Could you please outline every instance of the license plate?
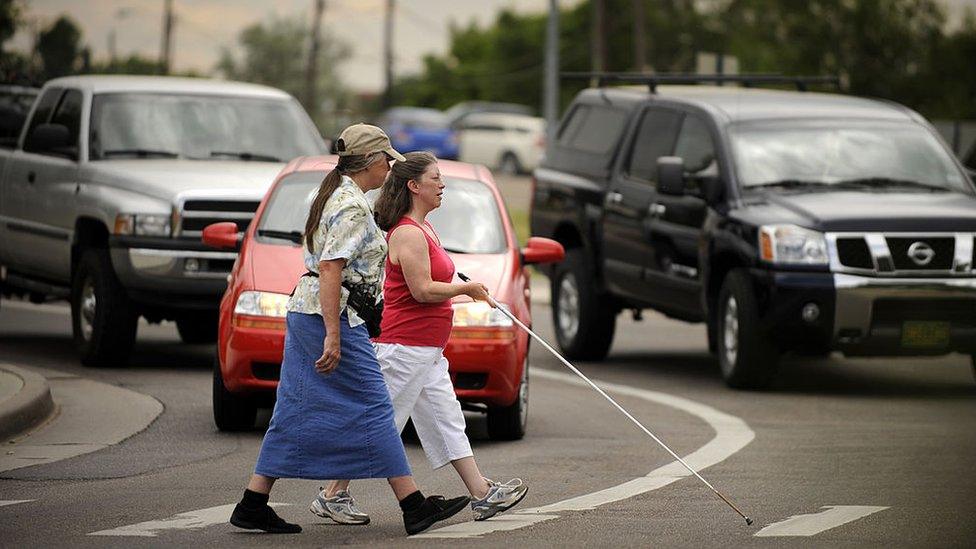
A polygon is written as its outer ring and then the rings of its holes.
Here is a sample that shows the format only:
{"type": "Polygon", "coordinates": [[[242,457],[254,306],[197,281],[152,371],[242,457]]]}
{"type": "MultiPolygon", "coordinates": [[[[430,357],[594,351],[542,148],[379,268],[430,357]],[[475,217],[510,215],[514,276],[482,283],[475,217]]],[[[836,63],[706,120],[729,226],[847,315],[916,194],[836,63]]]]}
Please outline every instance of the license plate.
{"type": "Polygon", "coordinates": [[[950,322],[928,321],[907,321],[903,323],[902,336],[902,346],[912,348],[935,348],[948,346],[950,339],[950,322]]]}

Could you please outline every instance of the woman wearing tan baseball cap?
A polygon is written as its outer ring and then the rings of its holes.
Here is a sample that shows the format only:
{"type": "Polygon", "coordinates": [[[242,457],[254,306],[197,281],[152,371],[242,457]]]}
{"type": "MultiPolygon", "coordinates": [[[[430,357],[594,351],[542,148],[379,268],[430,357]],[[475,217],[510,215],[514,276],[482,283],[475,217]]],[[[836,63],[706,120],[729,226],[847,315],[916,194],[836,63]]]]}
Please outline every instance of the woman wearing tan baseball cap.
{"type": "Polygon", "coordinates": [[[469,501],[467,495],[447,500],[439,496],[423,497],[414,481],[394,419],[393,406],[370,339],[376,323],[375,305],[379,297],[387,245],[364,193],[382,186],[390,169],[389,160],[405,160],[379,127],[358,123],[344,130],[334,145],[339,157],[338,165],[325,177],[310,208],[305,231],[304,263],[308,272],[301,277],[287,305],[286,334],[276,404],[252,477],[230,520],[235,526],[277,533],[299,533],[302,527],[282,520],[268,504],[269,493],[277,478],[328,479],[387,478],[400,505],[407,534],[415,534],[459,512],[469,501]]]}

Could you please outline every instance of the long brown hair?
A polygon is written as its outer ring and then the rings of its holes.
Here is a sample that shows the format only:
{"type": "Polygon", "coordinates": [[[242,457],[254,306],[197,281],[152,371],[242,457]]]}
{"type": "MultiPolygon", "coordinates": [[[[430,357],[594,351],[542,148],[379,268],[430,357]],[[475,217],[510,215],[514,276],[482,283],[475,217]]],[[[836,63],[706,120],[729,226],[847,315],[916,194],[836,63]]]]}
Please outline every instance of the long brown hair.
{"type": "Polygon", "coordinates": [[[406,183],[411,180],[418,180],[430,166],[438,161],[435,156],[428,152],[409,152],[404,155],[405,160],[395,162],[387,179],[374,205],[374,215],[378,225],[382,230],[387,231],[391,228],[410,210],[412,203],[412,196],[406,183]]]}
{"type": "Polygon", "coordinates": [[[367,155],[352,155],[339,157],[336,167],[327,174],[321,183],[315,198],[312,202],[305,225],[304,238],[308,251],[313,254],[313,236],[320,222],[321,215],[328,200],[341,183],[343,175],[349,175],[366,169],[379,159],[386,159],[386,153],[378,152],[367,155]]]}

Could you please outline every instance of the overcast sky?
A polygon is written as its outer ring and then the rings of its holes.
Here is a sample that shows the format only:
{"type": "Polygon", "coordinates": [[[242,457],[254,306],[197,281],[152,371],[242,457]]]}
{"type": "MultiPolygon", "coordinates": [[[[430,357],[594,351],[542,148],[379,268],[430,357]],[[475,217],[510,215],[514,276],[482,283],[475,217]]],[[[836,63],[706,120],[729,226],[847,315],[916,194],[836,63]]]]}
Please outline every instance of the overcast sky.
{"type": "MultiPolygon", "coordinates": [[[[206,73],[212,70],[222,47],[235,48],[238,34],[243,28],[272,16],[301,16],[311,19],[313,0],[174,0],[177,21],[175,29],[173,65],[176,70],[194,69],[206,73]]],[[[63,13],[70,15],[83,29],[83,41],[91,48],[95,59],[108,58],[108,37],[113,27],[116,32],[116,49],[122,57],[134,52],[151,57],[159,56],[163,0],[27,0],[28,17],[36,25],[45,26],[63,13]]],[[[449,38],[448,26],[453,21],[465,24],[473,20],[483,24],[491,23],[500,8],[513,8],[520,12],[541,12],[547,8],[548,0],[398,0],[394,36],[395,70],[398,75],[419,71],[423,54],[445,52],[449,38]]],[[[382,34],[385,0],[327,0],[322,33],[331,33],[352,46],[353,52],[342,72],[345,83],[356,90],[377,91],[382,87],[382,34]]],[[[942,0],[949,6],[952,19],[958,20],[965,6],[976,8],[976,0],[942,0]]],[[[12,44],[15,49],[28,50],[31,45],[30,32],[19,32],[12,44]]],[[[564,8],[576,4],[581,0],[559,0],[564,8]]]]}

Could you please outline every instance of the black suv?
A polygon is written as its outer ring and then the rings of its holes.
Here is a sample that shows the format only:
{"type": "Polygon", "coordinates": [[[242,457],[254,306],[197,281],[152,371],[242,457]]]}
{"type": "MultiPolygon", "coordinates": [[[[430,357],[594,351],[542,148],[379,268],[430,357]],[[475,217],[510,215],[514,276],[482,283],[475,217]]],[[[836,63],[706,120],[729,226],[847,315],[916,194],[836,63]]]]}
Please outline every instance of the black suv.
{"type": "Polygon", "coordinates": [[[754,388],[769,384],[784,351],[824,356],[834,350],[864,356],[976,354],[976,251],[976,194],[966,172],[922,116],[896,103],[833,94],[717,86],[661,86],[651,80],[649,88],[593,88],[582,91],[569,107],[534,178],[531,234],[553,238],[565,245],[567,259],[550,270],[553,318],[560,347],[570,358],[602,360],[612,343],[616,315],[625,310],[654,309],[676,319],[707,323],[709,349],[718,356],[723,377],[731,387],[754,388]]]}

